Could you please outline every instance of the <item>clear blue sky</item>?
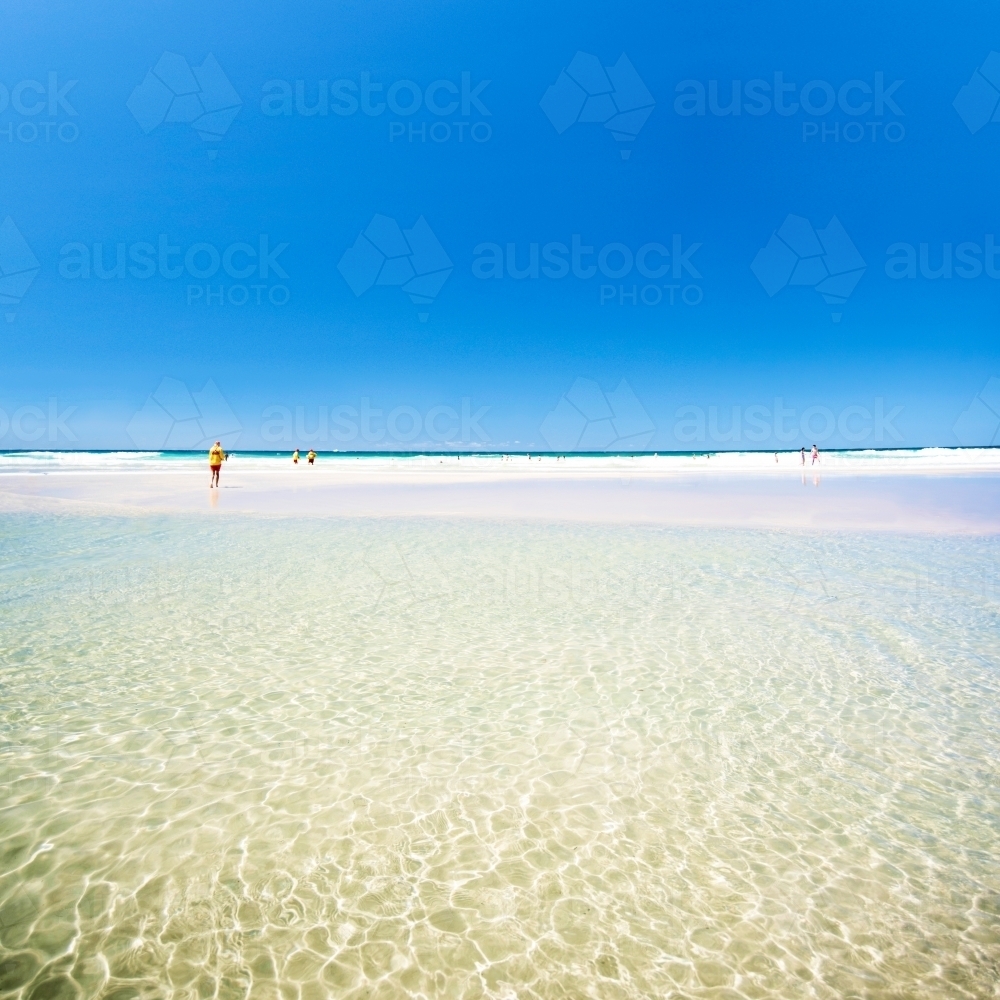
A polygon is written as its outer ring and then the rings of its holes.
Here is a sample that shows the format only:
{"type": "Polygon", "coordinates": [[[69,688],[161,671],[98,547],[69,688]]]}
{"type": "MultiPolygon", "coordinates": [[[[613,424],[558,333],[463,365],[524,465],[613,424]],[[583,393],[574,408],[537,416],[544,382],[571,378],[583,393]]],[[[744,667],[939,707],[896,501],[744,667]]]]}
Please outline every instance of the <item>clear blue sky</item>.
{"type": "Polygon", "coordinates": [[[986,443],[994,439],[1000,369],[1000,113],[1000,13],[984,2],[921,3],[416,3],[180,3],[8,5],[0,16],[0,221],[0,409],[0,446],[132,447],[225,434],[239,448],[302,445],[311,431],[319,447],[522,447],[797,447],[819,437],[824,446],[986,443]]]}

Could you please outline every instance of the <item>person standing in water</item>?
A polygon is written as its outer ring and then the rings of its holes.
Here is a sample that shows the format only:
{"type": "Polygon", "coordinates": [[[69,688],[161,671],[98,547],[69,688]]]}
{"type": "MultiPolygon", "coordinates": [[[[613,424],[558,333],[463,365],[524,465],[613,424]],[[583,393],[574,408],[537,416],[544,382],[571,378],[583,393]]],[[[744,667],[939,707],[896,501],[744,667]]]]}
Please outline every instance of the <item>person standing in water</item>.
{"type": "Polygon", "coordinates": [[[806,461],[806,457],[804,445],[801,449],[801,463],[803,467],[806,461]]]}
{"type": "Polygon", "coordinates": [[[293,453],[292,458],[293,464],[298,464],[299,460],[299,451],[297,447],[293,453]]]}
{"type": "Polygon", "coordinates": [[[820,460],[817,446],[813,443],[811,454],[811,464],[816,464],[820,460]]]}
{"type": "Polygon", "coordinates": [[[307,461],[310,466],[314,465],[316,457],[316,452],[311,448],[307,455],[307,461]]]}
{"type": "Polygon", "coordinates": [[[219,486],[219,477],[222,463],[226,457],[220,441],[216,441],[209,452],[209,460],[211,473],[210,488],[219,486]]]}

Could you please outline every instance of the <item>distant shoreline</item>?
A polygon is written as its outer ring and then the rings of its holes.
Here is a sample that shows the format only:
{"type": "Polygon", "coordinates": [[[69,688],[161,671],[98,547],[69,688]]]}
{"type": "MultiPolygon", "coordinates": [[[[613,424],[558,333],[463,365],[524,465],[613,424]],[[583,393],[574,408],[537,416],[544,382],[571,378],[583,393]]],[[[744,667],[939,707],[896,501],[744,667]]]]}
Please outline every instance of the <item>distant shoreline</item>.
{"type": "MultiPolygon", "coordinates": [[[[740,455],[749,456],[800,455],[802,445],[788,449],[727,449],[583,451],[525,448],[513,449],[379,449],[369,450],[313,449],[319,457],[340,458],[389,458],[446,457],[495,458],[505,456],[516,456],[583,458],[687,458],[740,455]]],[[[209,450],[207,446],[194,449],[80,448],[46,449],[34,448],[0,449],[0,458],[9,456],[74,455],[157,456],[168,458],[202,457],[209,450]]],[[[1000,464],[1000,445],[968,446],[923,445],[909,447],[857,448],[824,448],[821,454],[838,455],[901,455],[931,452],[955,454],[995,453],[1000,464]]],[[[226,446],[231,453],[254,457],[289,458],[295,449],[294,443],[280,449],[242,449],[238,445],[226,446]]],[[[301,452],[307,451],[310,442],[306,441],[299,446],[301,452]]]]}
{"type": "Polygon", "coordinates": [[[1000,449],[922,452],[890,455],[823,453],[819,464],[802,466],[798,453],[784,453],[785,463],[768,454],[697,457],[642,456],[528,457],[420,456],[402,459],[395,456],[319,458],[315,466],[293,465],[289,456],[235,454],[222,468],[220,490],[210,490],[207,456],[201,453],[178,456],[75,453],[0,456],[0,515],[19,513],[126,516],[165,514],[323,518],[425,518],[540,521],[586,524],[822,531],[869,531],[1000,535],[1000,449]]]}
{"type": "MultiPolygon", "coordinates": [[[[441,482],[442,475],[457,475],[464,481],[477,474],[490,479],[496,476],[571,477],[599,478],[623,474],[657,477],[691,473],[716,473],[746,475],[834,474],[869,475],[917,474],[954,475],[1000,472],[1000,447],[976,448],[908,448],[821,451],[819,462],[814,464],[807,449],[803,465],[800,448],[788,451],[595,452],[461,452],[423,451],[317,452],[316,466],[307,469],[310,475],[329,473],[372,476],[424,473],[441,482]]],[[[207,451],[100,451],[84,450],[24,450],[0,452],[0,477],[20,474],[85,473],[200,473],[207,465],[207,451]]],[[[282,451],[242,451],[233,447],[223,471],[276,471],[293,468],[290,448],[282,451]]]]}

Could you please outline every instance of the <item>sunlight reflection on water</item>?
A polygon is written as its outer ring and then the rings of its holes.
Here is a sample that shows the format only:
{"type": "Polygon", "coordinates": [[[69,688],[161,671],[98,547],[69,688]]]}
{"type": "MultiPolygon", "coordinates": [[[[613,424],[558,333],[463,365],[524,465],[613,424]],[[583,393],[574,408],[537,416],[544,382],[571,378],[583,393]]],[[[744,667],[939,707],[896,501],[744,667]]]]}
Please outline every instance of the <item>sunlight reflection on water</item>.
{"type": "Polygon", "coordinates": [[[20,515],[2,519],[0,626],[0,763],[6,786],[0,821],[0,993],[29,997],[594,996],[985,996],[1000,982],[1000,676],[997,669],[1000,544],[995,540],[417,522],[60,518],[20,515]]]}

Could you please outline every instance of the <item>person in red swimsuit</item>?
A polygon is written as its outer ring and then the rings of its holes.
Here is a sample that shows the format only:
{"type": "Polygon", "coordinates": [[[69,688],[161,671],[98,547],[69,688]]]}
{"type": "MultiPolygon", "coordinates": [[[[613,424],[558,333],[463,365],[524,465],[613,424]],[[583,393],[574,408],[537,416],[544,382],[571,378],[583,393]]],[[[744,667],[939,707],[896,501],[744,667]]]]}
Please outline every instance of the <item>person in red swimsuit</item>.
{"type": "Polygon", "coordinates": [[[222,463],[226,457],[220,441],[216,441],[214,445],[209,452],[209,461],[211,473],[210,488],[214,487],[219,488],[219,477],[222,463]]]}

